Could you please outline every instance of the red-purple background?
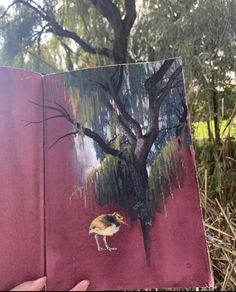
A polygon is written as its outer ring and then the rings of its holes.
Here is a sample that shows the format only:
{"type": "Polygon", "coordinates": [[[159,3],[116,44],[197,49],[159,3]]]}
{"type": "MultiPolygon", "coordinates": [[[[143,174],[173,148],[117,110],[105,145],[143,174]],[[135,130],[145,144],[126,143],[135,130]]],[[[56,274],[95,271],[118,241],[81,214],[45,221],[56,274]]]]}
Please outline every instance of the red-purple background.
{"type": "MultiPolygon", "coordinates": [[[[151,265],[146,265],[141,228],[138,223],[133,225],[129,228],[123,226],[117,234],[107,240],[111,246],[119,247],[117,251],[111,252],[97,252],[94,236],[88,234],[90,222],[98,215],[119,210],[116,206],[99,207],[92,199],[93,194],[87,194],[85,199],[75,196],[71,197],[75,186],[79,186],[84,166],[84,159],[80,161],[76,153],[73,138],[65,138],[48,151],[47,147],[59,137],[71,130],[71,126],[66,120],[58,119],[46,122],[45,129],[46,144],[45,152],[46,162],[45,166],[46,206],[46,220],[47,264],[48,286],[49,290],[69,289],[79,281],[88,278],[91,282],[90,290],[146,288],[175,287],[197,287],[213,285],[211,276],[201,216],[199,198],[197,190],[196,174],[193,159],[193,152],[191,146],[186,148],[182,155],[186,173],[184,184],[182,188],[173,190],[173,197],[169,197],[167,203],[167,214],[157,214],[155,221],[150,230],[151,240],[151,265]]],[[[68,108],[68,103],[63,85],[63,73],[44,77],[44,86],[45,99],[54,100],[68,108]]],[[[45,117],[50,116],[53,112],[46,110],[45,117]]],[[[124,210],[119,211],[128,217],[124,210]]]]}
{"type": "Polygon", "coordinates": [[[0,215],[0,290],[9,290],[14,286],[26,280],[37,278],[44,275],[44,247],[43,224],[43,152],[42,125],[24,127],[23,119],[34,120],[38,120],[42,119],[42,109],[32,105],[28,100],[32,100],[42,103],[42,78],[40,74],[22,70],[6,68],[0,68],[0,182],[0,206],[1,210],[0,215]]]}

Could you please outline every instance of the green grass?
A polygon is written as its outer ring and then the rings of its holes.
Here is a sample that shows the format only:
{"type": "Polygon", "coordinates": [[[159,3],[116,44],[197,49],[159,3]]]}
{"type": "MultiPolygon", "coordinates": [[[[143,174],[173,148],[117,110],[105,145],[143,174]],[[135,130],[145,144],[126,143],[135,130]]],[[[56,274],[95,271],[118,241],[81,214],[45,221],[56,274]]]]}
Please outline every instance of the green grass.
{"type": "MultiPolygon", "coordinates": [[[[208,139],[208,135],[207,124],[205,121],[202,121],[198,122],[194,122],[192,125],[193,134],[194,138],[199,139],[208,139]]],[[[224,133],[223,136],[224,137],[228,136],[236,138],[236,118],[234,118],[230,125],[224,133]]],[[[222,120],[220,123],[220,128],[221,136],[228,122],[227,120],[222,120]]],[[[214,124],[213,119],[210,124],[211,130],[214,137],[214,124]]]]}

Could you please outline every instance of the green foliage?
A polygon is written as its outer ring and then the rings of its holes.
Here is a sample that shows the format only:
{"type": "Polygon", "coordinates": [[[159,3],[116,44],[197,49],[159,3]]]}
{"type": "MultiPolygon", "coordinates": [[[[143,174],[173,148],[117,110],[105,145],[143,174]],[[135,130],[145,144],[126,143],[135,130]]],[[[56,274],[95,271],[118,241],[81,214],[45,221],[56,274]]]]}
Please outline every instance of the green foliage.
{"type": "MultiPolygon", "coordinates": [[[[192,128],[193,128],[193,132],[195,139],[208,139],[208,134],[207,123],[203,121],[199,121],[201,122],[197,122],[193,123],[192,128]]],[[[222,120],[221,123],[221,128],[220,130],[222,139],[223,138],[228,137],[228,136],[236,138],[236,119],[234,119],[229,127],[228,126],[226,131],[225,128],[226,128],[228,121],[226,120],[222,120]]],[[[212,132],[213,130],[213,121],[210,121],[210,125],[212,132]]]]}
{"type": "Polygon", "coordinates": [[[121,177],[121,173],[123,177],[128,177],[129,171],[129,170],[125,163],[121,161],[119,161],[115,158],[111,157],[107,157],[102,164],[102,168],[100,172],[99,173],[99,179],[98,184],[99,194],[103,194],[103,196],[108,198],[109,199],[105,201],[111,203],[115,199],[116,202],[119,202],[121,197],[125,198],[124,197],[124,193],[127,196],[130,189],[130,185],[125,184],[121,177]],[[118,175],[118,172],[122,172],[120,173],[118,175]]]}
{"type": "MultiPolygon", "coordinates": [[[[83,38],[86,42],[91,44],[95,47],[104,47],[111,48],[112,40],[113,36],[112,34],[112,30],[109,24],[102,16],[93,6],[90,1],[80,1],[74,0],[72,1],[65,0],[61,1],[55,1],[59,4],[53,6],[52,10],[58,22],[60,23],[68,29],[75,32],[83,38]]],[[[79,47],[75,47],[73,41],[69,39],[63,39],[63,43],[70,47],[75,52],[70,55],[73,65],[73,69],[75,70],[82,67],[89,67],[108,64],[109,60],[104,57],[97,55],[93,55],[86,53],[79,47]]],[[[66,69],[70,69],[67,66],[66,69]]]]}
{"type": "Polygon", "coordinates": [[[129,209],[129,196],[133,192],[133,187],[129,168],[125,162],[114,157],[109,155],[104,158],[99,167],[88,176],[88,183],[90,182],[91,176],[96,178],[96,188],[99,198],[98,200],[101,205],[108,204],[117,203],[121,206],[125,208],[129,209]]]}
{"type": "Polygon", "coordinates": [[[172,188],[174,187],[175,181],[180,188],[180,181],[178,175],[178,142],[173,140],[166,145],[161,151],[160,153],[156,158],[151,166],[148,182],[148,189],[147,204],[150,209],[156,206],[160,209],[160,200],[163,200],[162,204],[166,205],[165,204],[166,197],[172,193],[172,188]]]}
{"type": "Polygon", "coordinates": [[[235,165],[236,161],[236,141],[231,139],[225,139],[223,143],[220,147],[214,143],[208,143],[202,140],[196,140],[195,145],[197,164],[198,171],[199,177],[200,188],[204,190],[205,177],[204,173],[207,168],[209,179],[208,187],[209,191],[208,197],[212,198],[218,198],[221,202],[224,207],[231,201],[235,206],[236,200],[235,194],[236,192],[236,169],[235,165]]]}
{"type": "Polygon", "coordinates": [[[7,21],[3,21],[0,23],[1,29],[1,38],[3,39],[2,60],[4,65],[12,64],[16,56],[24,51],[26,47],[30,46],[32,44],[33,34],[38,22],[38,16],[34,12],[30,12],[24,7],[18,7],[14,13],[14,18],[11,18],[7,21]]]}
{"type": "MultiPolygon", "coordinates": [[[[236,8],[235,1],[229,0],[210,0],[172,1],[161,0],[157,1],[147,1],[146,7],[142,11],[144,17],[140,17],[136,25],[136,29],[130,43],[130,48],[133,59],[150,60],[160,59],[172,56],[182,56],[186,80],[186,86],[192,118],[194,120],[200,120],[205,121],[214,117],[219,117],[221,112],[221,100],[223,96],[225,100],[225,110],[226,118],[235,100],[235,95],[229,85],[230,81],[227,72],[233,69],[233,58],[236,53],[236,35],[235,22],[236,8]]],[[[218,120],[217,128],[221,127],[218,120]]],[[[214,128],[214,133],[218,130],[214,128]]]]}
{"type": "MultiPolygon", "coordinates": [[[[95,183],[95,187],[98,195],[98,200],[101,205],[106,204],[118,203],[121,206],[132,212],[132,209],[142,209],[143,217],[149,218],[145,215],[148,210],[153,210],[163,211],[168,195],[172,194],[172,188],[176,187],[180,187],[180,180],[178,172],[179,163],[178,156],[179,147],[177,141],[172,141],[163,148],[150,167],[150,173],[148,179],[148,186],[146,190],[146,195],[144,196],[146,199],[145,203],[140,201],[136,202],[135,205],[131,199],[134,191],[134,183],[131,172],[133,170],[123,161],[109,155],[104,158],[99,167],[93,170],[87,177],[87,184],[95,183]]],[[[130,152],[129,145],[126,150],[128,154],[130,152]]],[[[121,138],[120,136],[117,140],[121,138]]]]}
{"type": "Polygon", "coordinates": [[[207,66],[213,59],[221,64],[220,68],[225,74],[225,67],[232,68],[233,64],[233,57],[235,53],[235,46],[234,42],[235,36],[234,24],[231,20],[231,16],[233,16],[232,5],[234,1],[212,0],[171,1],[160,0],[158,1],[148,1],[146,9],[141,10],[145,17],[140,18],[136,26],[134,36],[131,41],[131,49],[134,53],[132,55],[134,59],[150,60],[148,61],[174,56],[182,56],[184,63],[188,84],[199,77],[207,70],[207,66]]]}

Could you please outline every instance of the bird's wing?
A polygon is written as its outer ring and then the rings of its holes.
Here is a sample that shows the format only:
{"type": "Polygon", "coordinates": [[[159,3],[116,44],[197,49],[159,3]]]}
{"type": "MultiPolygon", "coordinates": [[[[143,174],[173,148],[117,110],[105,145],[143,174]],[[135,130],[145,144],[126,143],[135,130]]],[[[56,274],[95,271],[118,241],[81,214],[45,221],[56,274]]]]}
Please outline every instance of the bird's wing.
{"type": "Polygon", "coordinates": [[[103,230],[108,227],[112,225],[112,223],[106,220],[106,215],[101,215],[99,216],[93,220],[90,226],[89,230],[95,229],[98,230],[103,230]]]}

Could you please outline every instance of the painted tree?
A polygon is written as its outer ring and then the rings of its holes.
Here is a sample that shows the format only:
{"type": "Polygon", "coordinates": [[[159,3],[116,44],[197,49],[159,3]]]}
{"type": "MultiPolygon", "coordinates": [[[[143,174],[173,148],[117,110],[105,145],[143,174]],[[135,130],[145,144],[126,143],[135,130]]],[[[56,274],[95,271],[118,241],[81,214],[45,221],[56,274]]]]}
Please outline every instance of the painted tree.
{"type": "Polygon", "coordinates": [[[164,61],[145,64],[111,66],[94,69],[83,70],[65,73],[65,84],[71,102],[73,115],[59,104],[45,105],[45,107],[60,114],[45,119],[58,118],[66,119],[73,127],[73,131],[65,134],[52,144],[52,146],[61,139],[71,135],[85,136],[93,140],[97,155],[101,165],[97,172],[95,184],[99,197],[98,203],[102,205],[114,202],[127,210],[132,220],[140,220],[143,234],[145,251],[148,261],[150,257],[149,234],[149,227],[152,223],[154,213],[160,206],[158,196],[166,198],[172,191],[174,181],[178,180],[177,170],[174,174],[175,178],[171,177],[171,173],[176,165],[177,149],[187,142],[188,135],[186,122],[187,112],[184,96],[184,88],[181,63],[179,59],[171,59],[164,61]],[[176,136],[180,144],[176,149],[166,148],[176,136]]]}

